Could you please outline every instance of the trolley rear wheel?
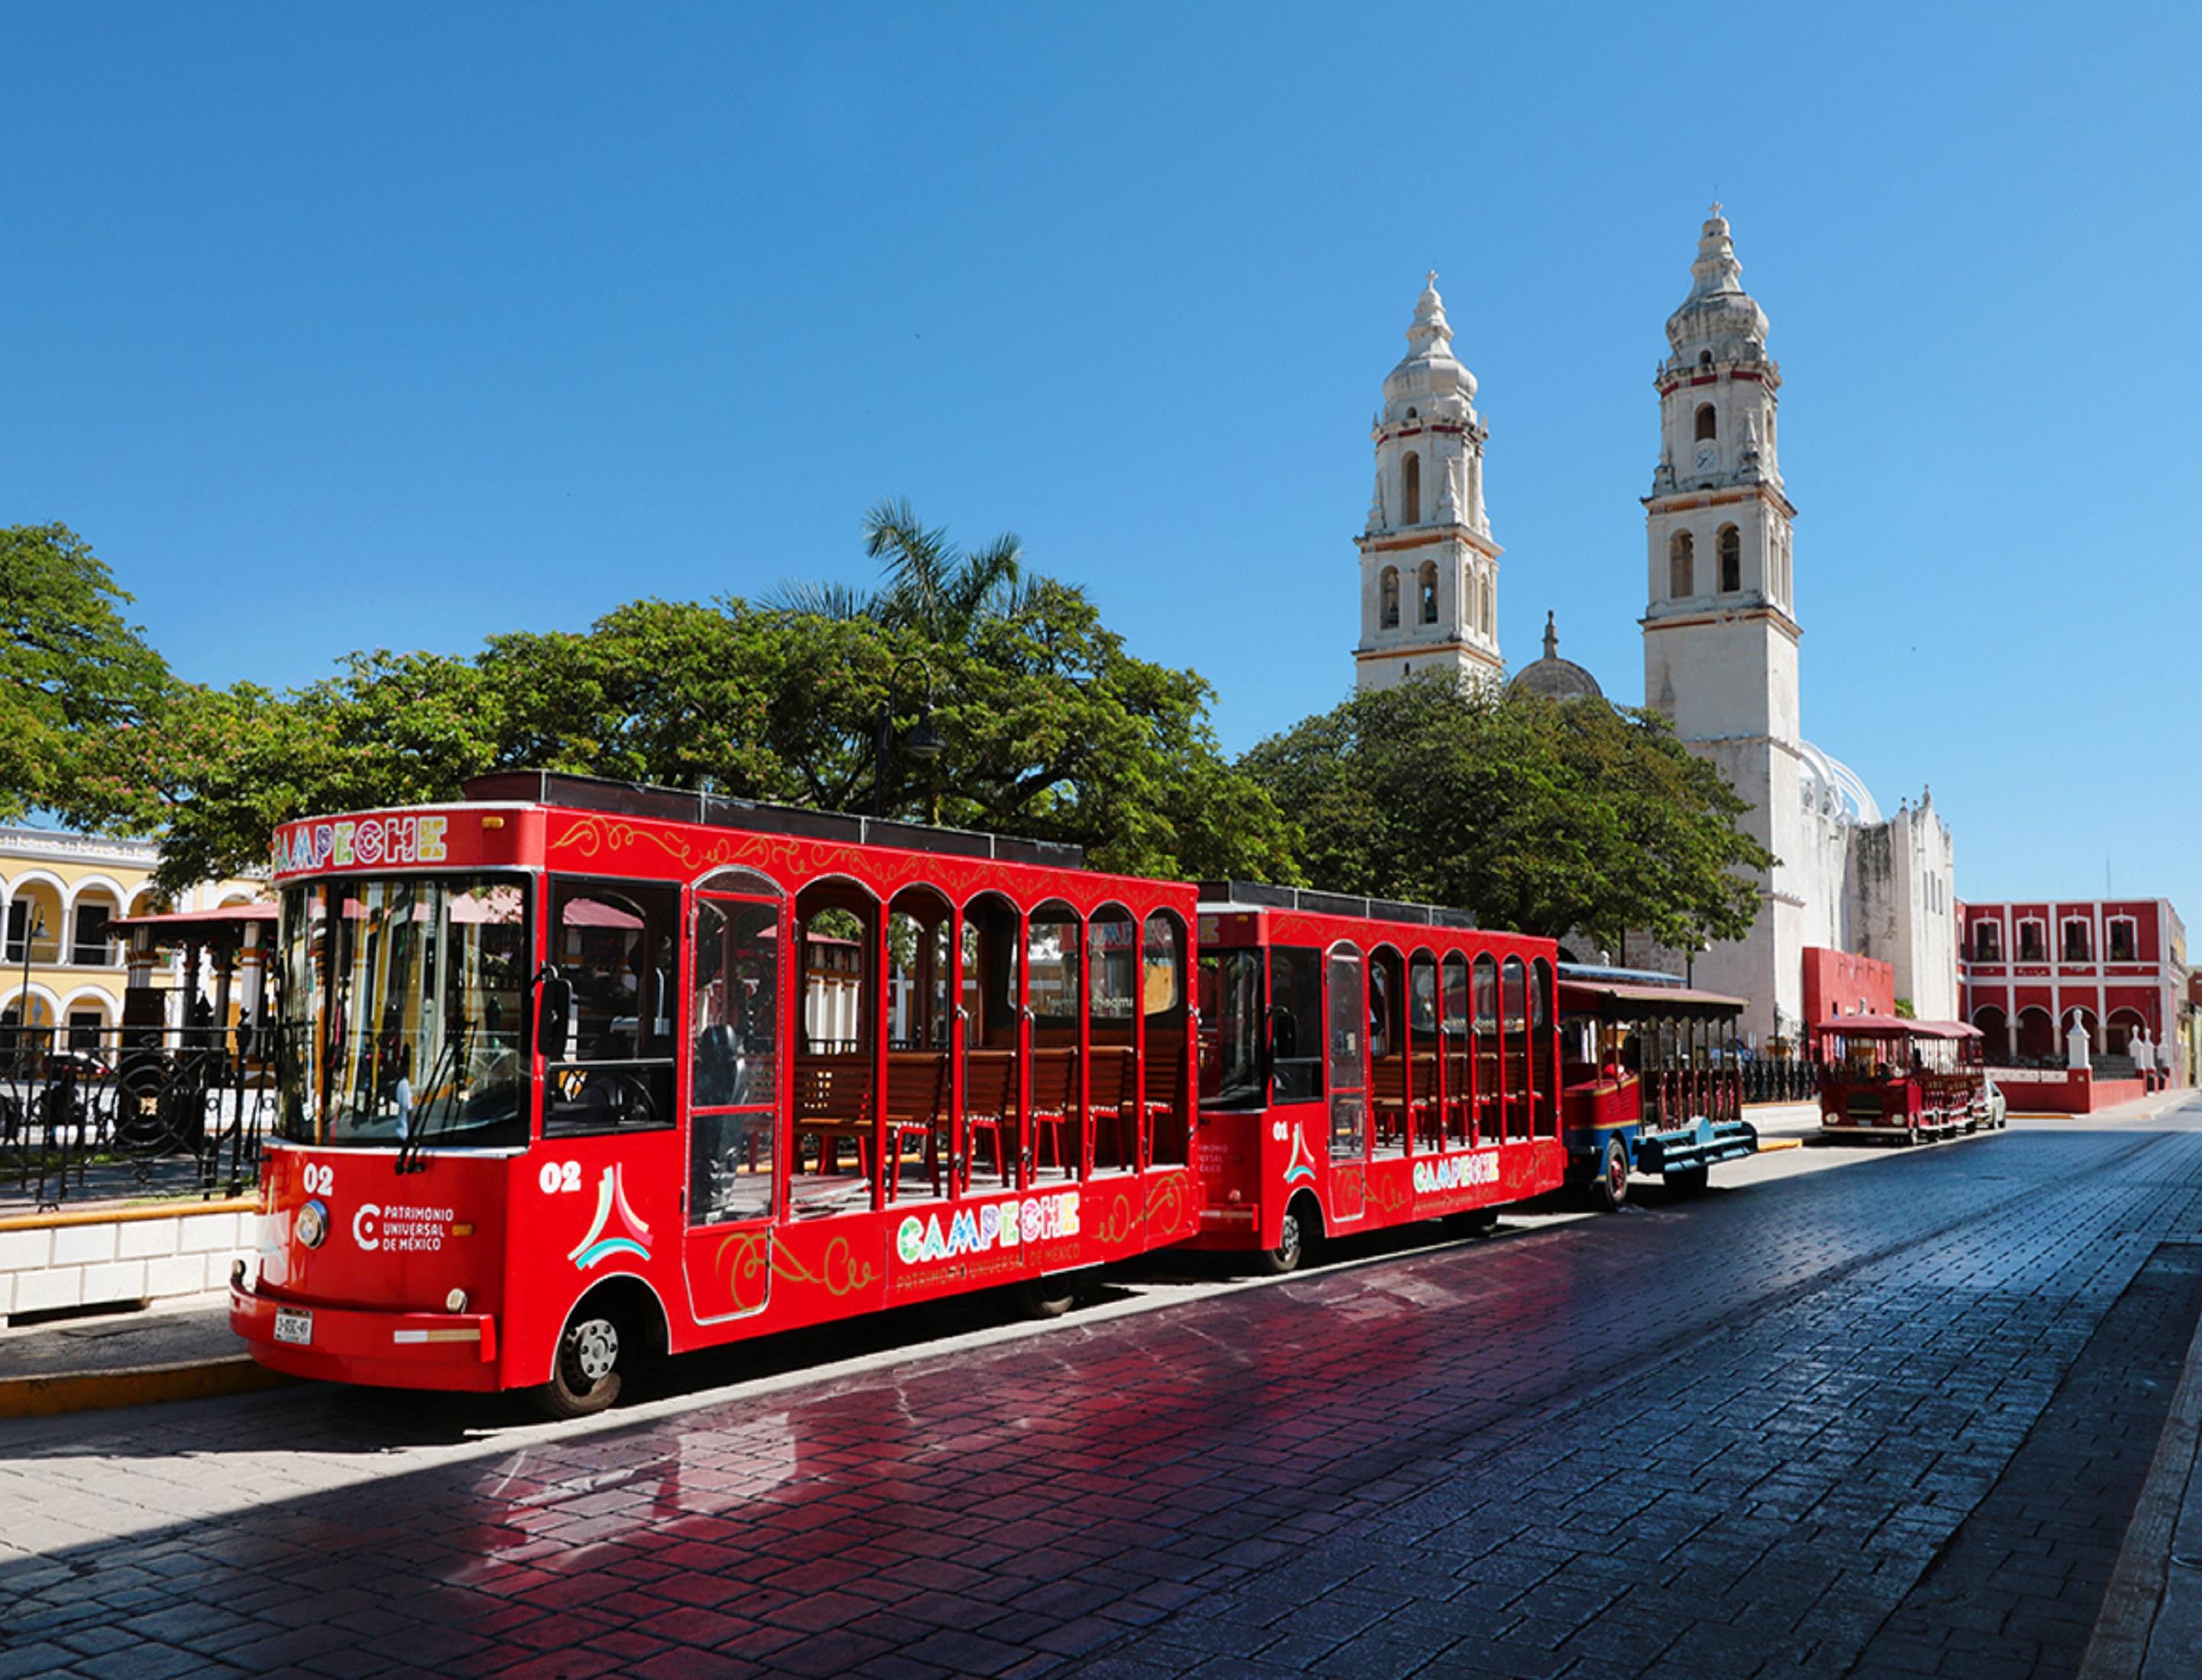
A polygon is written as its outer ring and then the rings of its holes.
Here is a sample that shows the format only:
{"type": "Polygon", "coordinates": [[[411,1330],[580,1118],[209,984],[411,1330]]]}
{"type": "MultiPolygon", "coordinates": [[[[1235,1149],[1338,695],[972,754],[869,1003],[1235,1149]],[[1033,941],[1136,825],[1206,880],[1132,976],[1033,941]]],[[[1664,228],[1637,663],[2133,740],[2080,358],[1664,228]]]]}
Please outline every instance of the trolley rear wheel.
{"type": "Polygon", "coordinates": [[[1612,1136],[1608,1139],[1601,1156],[1599,1171],[1592,1188],[1594,1204],[1606,1212],[1618,1211],[1625,1204],[1628,1197],[1630,1162],[1627,1146],[1620,1136],[1612,1136]]]}
{"type": "Polygon", "coordinates": [[[1027,1317],[1041,1320],[1058,1318],[1068,1312],[1075,1301],[1075,1289],[1071,1276],[1063,1274],[1024,1278],[1013,1287],[1019,1311],[1027,1317]]]}

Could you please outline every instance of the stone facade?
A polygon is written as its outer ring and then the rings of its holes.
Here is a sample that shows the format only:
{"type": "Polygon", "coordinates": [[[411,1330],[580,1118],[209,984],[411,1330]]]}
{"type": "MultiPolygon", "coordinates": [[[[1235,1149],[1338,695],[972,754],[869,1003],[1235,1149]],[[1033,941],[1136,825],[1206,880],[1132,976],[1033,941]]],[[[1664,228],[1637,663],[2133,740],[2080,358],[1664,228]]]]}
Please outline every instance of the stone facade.
{"type": "MultiPolygon", "coordinates": [[[[1954,840],[1928,792],[1886,816],[1859,776],[1804,737],[1792,504],[1779,458],[1780,367],[1769,351],[1767,315],[1743,288],[1728,223],[1716,204],[1701,233],[1689,293],[1665,325],[1669,351],[1654,374],[1660,405],[1660,451],[1646,508],[1645,696],[1693,752],[1714,763],[1750,806],[1741,823],[1778,861],[1759,876],[1760,914],[1748,937],[1697,952],[1669,952],[1630,940],[1624,957],[1690,973],[1697,984],[1748,999],[1744,1030],[1754,1042],[1800,1043],[1806,1026],[1805,952],[1816,947],[1888,964],[1896,995],[1923,1019],[1955,1019],[1960,1009],[1954,840]]],[[[1450,329],[1433,274],[1409,329],[1410,352],[1388,375],[1374,428],[1377,476],[1361,551],[1361,639],[1355,651],[1359,687],[1381,689],[1432,667],[1486,681],[1503,673],[1496,628],[1497,559],[1482,494],[1485,428],[1473,405],[1477,382],[1451,353],[1450,329]]],[[[1518,688],[1562,700],[1599,696],[1595,678],[1559,656],[1549,616],[1544,657],[1516,676],[1518,688]]]]}
{"type": "Polygon", "coordinates": [[[1496,622],[1498,547],[1492,539],[1483,496],[1484,427],[1473,404],[1477,381],[1451,353],[1450,329],[1433,272],[1407,332],[1410,350],[1383,382],[1384,403],[1372,425],[1376,476],[1364,533],[1357,539],[1361,557],[1361,640],[1356,650],[1357,686],[1363,690],[1392,687],[1412,674],[1435,669],[1493,683],[1504,677],[1496,622]]]}
{"type": "Polygon", "coordinates": [[[1814,946],[1857,953],[1891,964],[1896,991],[1922,1018],[1949,1019],[1958,1013],[1953,839],[1927,796],[1885,819],[1860,778],[1803,736],[1799,622],[1794,612],[1793,521],[1778,460],[1779,365],[1767,351],[1767,317],[1742,287],[1728,224],[1716,207],[1703,227],[1689,294],[1666,323],[1669,353],[1654,377],[1661,404],[1661,451],[1646,508],[1648,592],[1643,620],[1646,703],[1664,715],[1693,752],[1714,762],[1752,807],[1743,825],[1780,860],[1760,878],[1761,912],[1750,936],[1694,955],[1697,983],[1749,999],[1746,1029],[1759,1039],[1794,1040],[1805,1023],[1805,951],[1814,946]]]}

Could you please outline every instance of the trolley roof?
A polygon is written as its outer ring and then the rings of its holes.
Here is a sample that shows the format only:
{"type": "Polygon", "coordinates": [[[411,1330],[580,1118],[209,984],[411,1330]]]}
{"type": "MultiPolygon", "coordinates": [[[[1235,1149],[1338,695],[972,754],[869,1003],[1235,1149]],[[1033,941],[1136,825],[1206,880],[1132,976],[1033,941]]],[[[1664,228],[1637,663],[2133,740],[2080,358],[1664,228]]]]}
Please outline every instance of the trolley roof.
{"type": "Polygon", "coordinates": [[[1642,1014],[1714,1017],[1740,1015],[1746,1005],[1743,999],[1677,985],[1666,986],[1581,978],[1569,973],[1563,964],[1557,993],[1560,1011],[1617,1018],[1642,1014]]]}
{"type": "Polygon", "coordinates": [[[1960,1022],[1914,1020],[1892,1016],[1862,1014],[1833,1018],[1816,1023],[1814,1032],[1868,1038],[1916,1038],[1941,1040],[1960,1040],[1982,1037],[1981,1029],[1960,1022]]]}
{"type": "Polygon", "coordinates": [[[472,778],[462,785],[467,801],[524,803],[839,842],[883,846],[910,851],[1069,869],[1085,868],[1084,849],[1078,845],[874,818],[731,798],[723,795],[558,772],[522,770],[496,772],[472,778]]]}
{"type": "Polygon", "coordinates": [[[1479,926],[1472,913],[1452,908],[1234,881],[1208,881],[1198,883],[1199,905],[1204,911],[1232,908],[1269,908],[1459,929],[1475,929],[1479,926]]]}

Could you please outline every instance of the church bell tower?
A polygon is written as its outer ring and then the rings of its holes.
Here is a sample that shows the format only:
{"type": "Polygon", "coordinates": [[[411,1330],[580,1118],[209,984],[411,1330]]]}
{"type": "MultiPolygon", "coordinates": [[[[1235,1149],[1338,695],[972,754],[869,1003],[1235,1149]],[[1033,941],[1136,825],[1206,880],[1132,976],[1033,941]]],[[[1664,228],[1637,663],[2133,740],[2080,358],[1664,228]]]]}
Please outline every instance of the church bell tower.
{"type": "Polygon", "coordinates": [[[1643,627],[1646,705],[1663,714],[1693,754],[1712,760],[1752,807],[1741,824],[1783,862],[1763,877],[1760,924],[1746,940],[1715,947],[1695,964],[1700,983],[1777,1006],[1793,1022],[1801,1008],[1801,975],[1776,954],[1802,948],[1804,899],[1791,880],[1806,858],[1798,647],[1791,568],[1793,506],[1784,493],[1777,450],[1778,365],[1766,349],[1767,316],[1742,287],[1728,224],[1716,203],[1703,226],[1690,292],[1665,324],[1670,351],[1654,378],[1661,408],[1661,451],[1647,508],[1648,589],[1643,627]]]}
{"type": "Polygon", "coordinates": [[[1436,668],[1493,683],[1504,675],[1495,625],[1498,547],[1492,540],[1483,499],[1483,448],[1487,433],[1472,404],[1477,381],[1451,352],[1451,333],[1433,271],[1406,333],[1410,349],[1383,382],[1384,404],[1375,419],[1375,484],[1364,533],[1357,539],[1361,557],[1361,640],[1356,650],[1357,687],[1363,691],[1394,686],[1410,675],[1436,668]]]}

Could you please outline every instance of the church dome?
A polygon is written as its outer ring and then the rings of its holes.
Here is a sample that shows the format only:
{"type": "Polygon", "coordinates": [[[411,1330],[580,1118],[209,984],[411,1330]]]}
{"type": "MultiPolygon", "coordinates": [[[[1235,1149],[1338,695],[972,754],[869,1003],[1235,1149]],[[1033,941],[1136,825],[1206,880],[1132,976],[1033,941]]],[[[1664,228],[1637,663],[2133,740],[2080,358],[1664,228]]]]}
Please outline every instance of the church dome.
{"type": "Polygon", "coordinates": [[[1387,421],[1405,418],[1410,407],[1421,410],[1415,417],[1428,418],[1448,412],[1456,418],[1465,412],[1478,387],[1474,375],[1452,355],[1451,330],[1436,285],[1437,274],[1431,271],[1406,334],[1411,349],[1387,377],[1383,386],[1387,421]]]}
{"type": "Polygon", "coordinates": [[[1852,825],[1875,826],[1884,821],[1880,807],[1862,779],[1850,767],[1810,743],[1799,741],[1803,801],[1806,808],[1852,825]]]}
{"type": "Polygon", "coordinates": [[[1555,700],[1604,698],[1599,686],[1587,669],[1557,656],[1556,628],[1552,613],[1548,610],[1542,657],[1522,669],[1507,683],[1508,693],[1519,692],[1555,700]]]}
{"type": "Polygon", "coordinates": [[[1698,257],[1692,267],[1693,283],[1689,295],[1668,320],[1666,332],[1677,363],[1689,364],[1707,355],[1716,362],[1763,360],[1768,321],[1763,310],[1742,287],[1740,265],[1735,256],[1728,224],[1716,203],[1702,229],[1698,257]]]}

